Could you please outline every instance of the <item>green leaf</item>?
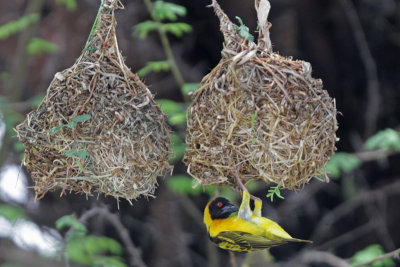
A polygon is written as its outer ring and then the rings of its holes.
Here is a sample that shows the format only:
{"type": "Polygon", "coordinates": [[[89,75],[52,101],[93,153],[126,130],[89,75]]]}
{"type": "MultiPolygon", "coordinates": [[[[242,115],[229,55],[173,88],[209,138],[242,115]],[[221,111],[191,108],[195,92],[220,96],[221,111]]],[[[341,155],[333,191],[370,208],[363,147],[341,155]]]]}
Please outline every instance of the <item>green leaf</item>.
{"type": "Polygon", "coordinates": [[[78,157],[82,159],[86,159],[90,154],[89,153],[85,151],[69,150],[65,152],[65,155],[68,157],[78,157]]]}
{"type": "Polygon", "coordinates": [[[368,150],[381,149],[393,149],[400,150],[400,132],[389,128],[384,130],[380,131],[368,139],[365,144],[365,148],[368,150]]]}
{"type": "Polygon", "coordinates": [[[15,206],[4,204],[0,204],[0,216],[2,216],[6,219],[11,223],[13,224],[19,219],[28,219],[28,217],[22,208],[17,207],[15,206]]]}
{"type": "Polygon", "coordinates": [[[145,67],[142,68],[136,73],[140,76],[138,77],[143,77],[150,73],[151,72],[155,72],[168,71],[170,70],[170,66],[168,62],[169,61],[151,61],[147,62],[145,67]]]}
{"type": "Polygon", "coordinates": [[[181,90],[184,95],[188,95],[190,93],[195,91],[200,87],[200,83],[186,83],[182,86],[181,90]]]}
{"type": "Polygon", "coordinates": [[[23,30],[29,26],[30,25],[39,21],[40,17],[40,15],[36,13],[33,13],[22,17],[17,20],[11,21],[5,24],[0,26],[0,40],[2,40],[6,39],[11,35],[15,34],[23,30]]]}
{"type": "Polygon", "coordinates": [[[186,8],[180,5],[159,0],[155,2],[153,6],[152,13],[153,18],[161,20],[165,20],[166,19],[174,21],[177,20],[178,16],[185,16],[186,14],[186,8]]]}
{"type": "Polygon", "coordinates": [[[182,110],[181,104],[172,100],[166,99],[156,99],[155,101],[161,108],[161,109],[165,114],[170,115],[181,112],[182,110]]]}
{"type": "Polygon", "coordinates": [[[50,129],[49,132],[50,135],[53,135],[59,131],[63,128],[67,126],[65,125],[59,125],[61,126],[57,126],[50,129]]]}
{"type": "Polygon", "coordinates": [[[185,124],[186,120],[186,114],[183,112],[179,113],[177,113],[173,114],[168,117],[168,122],[169,124],[174,126],[179,125],[185,124]]]}
{"type": "Polygon", "coordinates": [[[171,146],[172,144],[172,150],[173,154],[171,156],[170,161],[173,163],[175,163],[180,160],[183,156],[185,152],[187,146],[177,134],[172,133],[170,136],[171,146]]]}
{"type": "Polygon", "coordinates": [[[181,22],[176,22],[174,23],[165,23],[161,25],[161,30],[162,30],[167,33],[170,33],[176,36],[176,37],[180,37],[184,35],[182,34],[188,33],[192,31],[192,27],[189,24],[181,22]]]}
{"type": "Polygon", "coordinates": [[[121,255],[123,251],[122,246],[115,240],[107,237],[97,236],[85,236],[78,239],[74,239],[68,242],[66,250],[67,255],[70,260],[76,263],[84,265],[88,265],[92,266],[96,263],[99,258],[103,257],[102,254],[105,253],[113,255],[121,255]]]}
{"type": "Polygon", "coordinates": [[[80,122],[84,122],[90,119],[91,117],[91,115],[87,114],[83,114],[85,115],[79,115],[72,120],[72,121],[77,123],[80,122]]]}
{"type": "Polygon", "coordinates": [[[138,24],[133,27],[134,31],[134,35],[139,37],[140,39],[144,39],[148,36],[149,32],[156,30],[161,30],[162,28],[162,24],[158,22],[154,21],[147,20],[138,24]]]}
{"type": "Polygon", "coordinates": [[[337,178],[340,176],[341,172],[342,171],[346,172],[350,172],[357,168],[361,165],[361,161],[355,156],[351,154],[343,152],[338,152],[331,157],[329,161],[326,165],[326,170],[329,175],[333,178],[337,178]]]}
{"type": "Polygon", "coordinates": [[[56,221],[55,224],[57,230],[60,230],[64,228],[72,228],[74,231],[76,233],[81,237],[85,235],[86,231],[86,227],[82,223],[78,221],[76,217],[71,215],[67,215],[63,216],[56,221]]]}
{"type": "Polygon", "coordinates": [[[250,32],[249,28],[245,25],[240,17],[236,16],[236,18],[240,24],[240,26],[234,24],[234,28],[239,31],[240,36],[241,36],[246,39],[250,41],[254,41],[254,37],[250,32]]]}
{"type": "Polygon", "coordinates": [[[72,11],[76,10],[77,6],[77,4],[76,0],[56,0],[56,3],[59,4],[64,5],[67,9],[68,11],[72,11]]]}
{"type": "Polygon", "coordinates": [[[269,190],[268,188],[268,192],[266,196],[268,198],[270,198],[270,201],[273,202],[273,199],[275,195],[279,198],[284,199],[283,195],[282,197],[280,192],[281,184],[280,182],[277,186],[271,186],[269,190]]]}
{"type": "Polygon", "coordinates": [[[57,52],[58,48],[58,46],[57,45],[53,43],[40,38],[32,38],[27,45],[27,47],[26,48],[29,55],[37,55],[47,53],[49,54],[57,52]]]}
{"type": "MultiPolygon", "coordinates": [[[[381,246],[382,245],[376,244],[369,246],[353,255],[353,256],[350,261],[352,267],[353,266],[363,264],[376,258],[381,255],[385,253],[381,246]]],[[[394,267],[395,265],[394,261],[391,258],[387,258],[382,260],[374,262],[372,265],[368,265],[368,266],[377,267],[394,267]]]]}
{"type": "MultiPolygon", "coordinates": [[[[171,191],[177,194],[182,195],[186,195],[197,196],[203,193],[203,188],[202,186],[198,186],[195,188],[192,187],[196,184],[196,181],[193,179],[185,175],[175,175],[171,177],[170,177],[167,184],[171,191]]],[[[205,193],[210,194],[215,191],[215,188],[210,186],[205,186],[205,193]]]]}

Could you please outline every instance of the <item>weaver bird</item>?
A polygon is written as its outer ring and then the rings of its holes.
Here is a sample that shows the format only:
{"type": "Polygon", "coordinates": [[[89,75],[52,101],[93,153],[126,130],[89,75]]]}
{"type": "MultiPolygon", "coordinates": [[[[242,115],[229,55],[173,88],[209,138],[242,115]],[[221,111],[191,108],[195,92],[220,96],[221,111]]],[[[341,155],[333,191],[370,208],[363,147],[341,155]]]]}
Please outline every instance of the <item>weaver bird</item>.
{"type": "Polygon", "coordinates": [[[249,252],[266,249],[275,246],[281,245],[290,242],[307,242],[311,243],[311,241],[293,238],[275,222],[271,220],[261,216],[262,202],[259,200],[255,200],[253,212],[250,207],[250,194],[244,190],[241,204],[239,209],[225,198],[219,197],[209,202],[205,208],[204,213],[204,220],[210,239],[220,248],[238,252],[249,252]],[[230,216],[237,211],[239,213],[235,216],[230,216]]]}

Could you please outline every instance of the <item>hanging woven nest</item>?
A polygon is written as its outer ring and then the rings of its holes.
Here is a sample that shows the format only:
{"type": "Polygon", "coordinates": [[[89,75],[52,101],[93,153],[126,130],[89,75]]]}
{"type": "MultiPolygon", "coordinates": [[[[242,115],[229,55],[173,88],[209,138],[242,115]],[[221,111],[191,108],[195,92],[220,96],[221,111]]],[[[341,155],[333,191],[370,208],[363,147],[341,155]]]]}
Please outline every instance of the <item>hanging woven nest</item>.
{"type": "Polygon", "coordinates": [[[202,80],[202,86],[192,95],[193,103],[188,112],[186,142],[188,146],[184,159],[188,173],[204,185],[211,184],[221,184],[237,186],[233,174],[237,171],[244,182],[255,179],[261,179],[268,183],[281,184],[283,188],[299,189],[313,177],[317,176],[326,178],[325,165],[335,150],[337,123],[335,102],[322,87],[322,81],[311,77],[311,63],[283,57],[273,51],[269,35],[271,24],[267,21],[270,5],[267,0],[256,1],[259,30],[258,43],[251,41],[240,35],[238,28],[229,20],[215,0],[211,4],[220,20],[220,27],[225,39],[221,62],[202,80]]]}
{"type": "Polygon", "coordinates": [[[48,89],[45,97],[38,109],[28,114],[24,122],[16,127],[20,141],[26,146],[24,164],[34,180],[35,185],[36,199],[40,199],[49,191],[61,189],[61,195],[68,191],[73,191],[89,195],[93,192],[103,193],[117,198],[134,199],[142,195],[147,197],[152,195],[157,184],[157,176],[162,176],[172,171],[172,167],[168,164],[170,153],[169,130],[166,124],[166,117],[155,102],[149,90],[125,64],[118,48],[115,30],[116,25],[115,10],[124,8],[119,0],[103,0],[93,29],[82,55],[72,67],[56,74],[48,89]]]}

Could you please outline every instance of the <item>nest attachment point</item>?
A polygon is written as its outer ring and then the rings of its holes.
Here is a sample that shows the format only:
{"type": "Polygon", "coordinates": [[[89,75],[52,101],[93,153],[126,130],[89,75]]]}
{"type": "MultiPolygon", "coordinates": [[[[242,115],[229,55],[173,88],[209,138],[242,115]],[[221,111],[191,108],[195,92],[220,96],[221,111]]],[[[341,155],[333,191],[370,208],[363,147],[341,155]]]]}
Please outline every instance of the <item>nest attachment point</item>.
{"type": "Polygon", "coordinates": [[[72,191],[89,195],[94,192],[130,200],[142,196],[152,196],[157,184],[157,176],[162,176],[172,171],[172,167],[168,164],[170,154],[169,129],[166,123],[166,118],[145,85],[140,81],[137,75],[132,73],[124,63],[118,47],[115,31],[116,23],[114,11],[123,7],[119,0],[103,0],[95,26],[82,55],[72,67],[56,74],[48,89],[45,97],[38,109],[28,114],[24,122],[16,127],[20,141],[26,146],[24,163],[35,183],[34,187],[37,199],[41,198],[49,191],[61,189],[61,194],[72,191]]]}
{"type": "Polygon", "coordinates": [[[270,24],[267,19],[270,6],[267,0],[256,1],[259,29],[259,38],[257,43],[242,37],[229,19],[223,12],[215,0],[213,0],[212,6],[220,20],[221,30],[225,39],[221,62],[202,80],[202,86],[193,95],[193,103],[188,112],[188,134],[186,138],[187,148],[184,161],[188,168],[188,173],[204,185],[213,184],[237,185],[232,173],[238,170],[241,178],[244,182],[257,179],[261,179],[268,183],[281,184],[283,188],[299,189],[313,177],[319,176],[326,177],[325,165],[335,150],[337,123],[335,102],[322,87],[322,80],[311,78],[311,65],[307,62],[284,57],[272,51],[269,35],[270,24]]]}

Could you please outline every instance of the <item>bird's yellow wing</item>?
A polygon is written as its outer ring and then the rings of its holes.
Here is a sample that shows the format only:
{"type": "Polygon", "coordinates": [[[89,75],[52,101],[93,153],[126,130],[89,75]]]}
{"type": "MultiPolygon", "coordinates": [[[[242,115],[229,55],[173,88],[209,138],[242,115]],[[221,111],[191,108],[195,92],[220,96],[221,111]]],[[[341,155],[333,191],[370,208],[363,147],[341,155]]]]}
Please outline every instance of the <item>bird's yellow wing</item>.
{"type": "Polygon", "coordinates": [[[243,232],[235,231],[227,231],[219,233],[216,237],[210,237],[213,242],[217,244],[221,248],[239,252],[248,252],[266,249],[271,247],[276,246],[287,243],[288,242],[282,241],[278,241],[269,239],[264,237],[258,236],[243,232]]]}

